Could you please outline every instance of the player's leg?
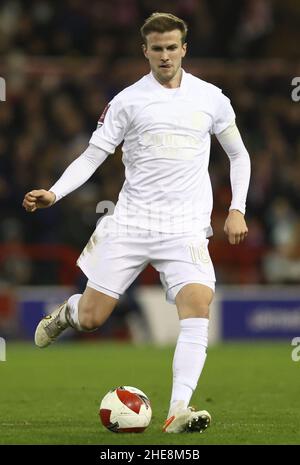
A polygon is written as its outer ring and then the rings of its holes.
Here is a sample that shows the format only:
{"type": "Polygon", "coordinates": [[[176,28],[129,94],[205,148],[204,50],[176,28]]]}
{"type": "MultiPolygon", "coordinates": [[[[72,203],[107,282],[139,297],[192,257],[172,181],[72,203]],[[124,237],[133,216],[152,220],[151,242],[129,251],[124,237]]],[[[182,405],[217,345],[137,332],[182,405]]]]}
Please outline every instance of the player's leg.
{"type": "Polygon", "coordinates": [[[91,331],[101,326],[111,314],[118,301],[118,294],[112,296],[88,286],[87,286],[83,294],[77,294],[73,295],[65,302],[57,308],[49,315],[42,319],[36,329],[35,336],[35,342],[38,347],[43,348],[54,342],[59,335],[69,326],[79,331],[91,331]]]}
{"type": "Polygon", "coordinates": [[[195,236],[165,235],[157,245],[155,256],[151,263],[159,271],[162,283],[166,291],[166,295],[168,302],[176,304],[180,321],[180,330],[173,360],[173,385],[168,417],[163,429],[165,432],[203,431],[210,421],[210,416],[206,411],[198,412],[192,412],[188,406],[192,395],[195,389],[205,362],[208,334],[209,306],[213,298],[215,278],[214,269],[208,252],[208,242],[204,231],[195,236]],[[198,418],[198,422],[194,421],[198,418]]]}
{"type": "Polygon", "coordinates": [[[68,301],[68,309],[66,313],[67,319],[72,327],[81,331],[91,331],[101,326],[109,317],[117,304],[119,296],[118,294],[110,295],[102,291],[96,290],[88,285],[82,295],[78,294],[72,296],[68,301]]]}
{"type": "Polygon", "coordinates": [[[140,238],[134,229],[118,230],[116,224],[109,218],[98,226],[78,259],[77,264],[88,278],[87,287],[83,294],[76,294],[72,296],[63,304],[42,320],[37,327],[35,335],[35,342],[40,347],[45,347],[55,340],[60,333],[69,326],[80,331],[88,331],[96,329],[103,324],[112,312],[119,298],[126,290],[147,264],[147,259],[145,255],[144,238],[140,238]]]}
{"type": "Polygon", "coordinates": [[[203,432],[209,425],[211,419],[208,411],[194,411],[188,406],[193,393],[196,387],[206,359],[206,353],[208,337],[209,306],[213,297],[213,292],[210,287],[197,283],[189,283],[181,288],[176,297],[176,304],[180,321],[180,330],[174,355],[173,364],[173,385],[169,413],[164,428],[166,432],[197,431],[203,432]]]}

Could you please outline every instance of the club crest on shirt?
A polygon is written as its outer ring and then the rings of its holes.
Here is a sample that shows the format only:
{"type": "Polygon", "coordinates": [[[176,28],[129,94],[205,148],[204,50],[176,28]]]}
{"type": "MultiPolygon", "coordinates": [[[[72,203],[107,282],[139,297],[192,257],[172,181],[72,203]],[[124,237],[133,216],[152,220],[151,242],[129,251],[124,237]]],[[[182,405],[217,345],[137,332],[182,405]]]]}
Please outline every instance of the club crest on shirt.
{"type": "Polygon", "coordinates": [[[110,104],[107,104],[104,109],[101,115],[100,116],[100,117],[97,124],[97,128],[101,127],[103,125],[105,118],[105,117],[110,106],[110,104]]]}

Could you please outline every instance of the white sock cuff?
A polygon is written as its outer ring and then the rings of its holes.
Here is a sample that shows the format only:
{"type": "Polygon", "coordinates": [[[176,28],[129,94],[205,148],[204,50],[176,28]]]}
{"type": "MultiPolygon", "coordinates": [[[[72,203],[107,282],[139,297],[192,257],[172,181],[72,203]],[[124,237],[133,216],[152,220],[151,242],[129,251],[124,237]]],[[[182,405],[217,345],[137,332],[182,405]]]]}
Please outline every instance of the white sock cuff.
{"type": "Polygon", "coordinates": [[[210,319],[204,318],[187,318],[180,320],[180,326],[182,329],[187,328],[207,328],[208,330],[209,320],[210,319]]]}
{"type": "Polygon", "coordinates": [[[82,329],[79,322],[78,311],[78,303],[82,295],[83,294],[77,294],[73,295],[69,298],[67,303],[68,307],[68,314],[71,325],[72,326],[77,329],[82,331],[82,329]]]}
{"type": "Polygon", "coordinates": [[[178,338],[178,342],[191,343],[195,344],[199,344],[207,348],[208,342],[208,330],[209,320],[205,318],[188,318],[180,321],[180,333],[178,338]]]}

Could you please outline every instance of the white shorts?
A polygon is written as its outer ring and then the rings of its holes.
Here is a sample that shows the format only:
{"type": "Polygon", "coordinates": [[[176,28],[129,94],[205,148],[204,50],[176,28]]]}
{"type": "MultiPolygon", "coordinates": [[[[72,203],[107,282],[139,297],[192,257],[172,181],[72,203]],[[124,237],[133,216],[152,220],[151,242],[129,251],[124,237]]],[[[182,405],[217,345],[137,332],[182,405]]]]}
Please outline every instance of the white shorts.
{"type": "Polygon", "coordinates": [[[149,263],[160,273],[161,282],[166,292],[166,298],[168,302],[175,303],[175,298],[180,289],[188,283],[198,283],[208,286],[214,291],[215,287],[215,275],[208,249],[208,240],[204,231],[196,234],[170,234],[147,230],[130,226],[121,225],[115,222],[112,217],[107,216],[99,223],[86,246],[77,260],[77,264],[88,278],[88,286],[100,291],[115,298],[119,298],[149,263]]]}

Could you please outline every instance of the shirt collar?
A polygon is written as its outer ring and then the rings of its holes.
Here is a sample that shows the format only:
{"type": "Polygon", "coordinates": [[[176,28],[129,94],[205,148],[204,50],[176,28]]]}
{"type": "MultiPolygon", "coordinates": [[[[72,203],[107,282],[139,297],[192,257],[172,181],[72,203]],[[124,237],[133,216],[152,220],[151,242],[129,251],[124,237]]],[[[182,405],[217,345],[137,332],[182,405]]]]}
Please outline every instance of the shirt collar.
{"type": "MultiPolygon", "coordinates": [[[[182,95],[186,94],[187,88],[187,74],[184,70],[182,67],[182,76],[180,86],[176,89],[178,89],[178,93],[175,94],[177,95],[182,95]]],[[[148,75],[151,81],[155,86],[158,89],[156,90],[160,90],[166,94],[166,88],[161,84],[159,82],[154,76],[152,72],[152,70],[148,75]]]]}

